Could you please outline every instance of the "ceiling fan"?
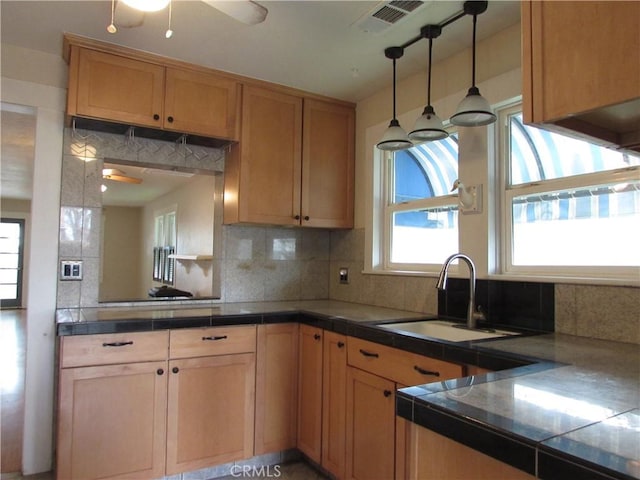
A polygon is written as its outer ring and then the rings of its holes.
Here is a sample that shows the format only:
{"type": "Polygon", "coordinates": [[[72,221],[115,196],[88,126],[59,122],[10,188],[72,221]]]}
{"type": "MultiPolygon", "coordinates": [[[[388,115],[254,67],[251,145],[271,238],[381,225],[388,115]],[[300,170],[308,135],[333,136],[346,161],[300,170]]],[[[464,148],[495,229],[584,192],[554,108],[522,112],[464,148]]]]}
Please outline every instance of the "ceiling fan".
{"type": "MultiPolygon", "coordinates": [[[[114,24],[120,27],[130,28],[139,26],[143,24],[146,12],[152,12],[161,10],[165,8],[169,5],[171,0],[112,0],[112,20],[113,32],[108,29],[111,33],[115,33],[115,28],[114,24]]],[[[267,8],[252,0],[202,0],[205,4],[216,9],[242,23],[249,25],[254,25],[262,22],[266,19],[268,12],[267,8]]]]}
{"type": "Polygon", "coordinates": [[[123,182],[127,183],[138,184],[142,183],[142,179],[129,176],[125,174],[122,170],[115,168],[103,168],[102,173],[102,178],[107,180],[111,180],[119,182],[123,182]]]}

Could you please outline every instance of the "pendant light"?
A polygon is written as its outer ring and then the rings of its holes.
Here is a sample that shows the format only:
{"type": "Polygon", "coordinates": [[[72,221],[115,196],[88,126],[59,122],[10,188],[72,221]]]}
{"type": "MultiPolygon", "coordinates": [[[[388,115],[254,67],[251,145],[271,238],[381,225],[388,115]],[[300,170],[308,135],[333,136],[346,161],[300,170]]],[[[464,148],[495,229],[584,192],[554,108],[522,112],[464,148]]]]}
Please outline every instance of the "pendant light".
{"type": "Polygon", "coordinates": [[[404,47],[390,47],[385,50],[385,56],[393,60],[393,117],[388,127],[379,143],[377,144],[377,148],[388,151],[393,151],[405,149],[413,146],[406,133],[400,125],[396,117],[396,60],[402,57],[404,52],[404,47]]]}
{"type": "Polygon", "coordinates": [[[123,0],[124,3],[130,7],[141,11],[148,12],[153,12],[157,11],[162,10],[169,4],[169,0],[123,0]]]}
{"type": "Polygon", "coordinates": [[[458,126],[481,126],[490,124],[496,122],[496,116],[492,111],[487,100],[481,96],[475,82],[476,58],[476,30],[477,16],[487,10],[487,1],[466,1],[464,4],[464,14],[473,16],[472,66],[472,85],[467,95],[459,104],[455,114],[450,119],[451,123],[458,126]]]}
{"type": "Polygon", "coordinates": [[[432,55],[432,40],[440,36],[442,29],[440,25],[427,25],[421,28],[421,36],[429,40],[428,72],[427,91],[427,103],[422,114],[417,120],[412,131],[408,135],[409,139],[415,143],[430,141],[440,140],[449,136],[448,132],[444,129],[442,121],[436,114],[431,104],[431,95],[430,97],[431,85],[432,55]]]}

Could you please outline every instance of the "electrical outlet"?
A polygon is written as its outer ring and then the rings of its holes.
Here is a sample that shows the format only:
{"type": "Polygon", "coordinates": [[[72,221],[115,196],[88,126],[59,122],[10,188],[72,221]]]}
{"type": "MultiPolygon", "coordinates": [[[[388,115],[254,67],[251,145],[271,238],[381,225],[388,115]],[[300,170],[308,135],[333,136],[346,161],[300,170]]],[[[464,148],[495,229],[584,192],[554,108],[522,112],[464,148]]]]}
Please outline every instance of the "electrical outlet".
{"type": "Polygon", "coordinates": [[[82,260],[62,260],[60,267],[60,280],[82,280],[82,260]]]}
{"type": "Polygon", "coordinates": [[[347,284],[349,283],[349,279],[348,272],[349,274],[348,268],[344,267],[340,267],[342,268],[339,268],[339,280],[340,284],[347,284]]]}

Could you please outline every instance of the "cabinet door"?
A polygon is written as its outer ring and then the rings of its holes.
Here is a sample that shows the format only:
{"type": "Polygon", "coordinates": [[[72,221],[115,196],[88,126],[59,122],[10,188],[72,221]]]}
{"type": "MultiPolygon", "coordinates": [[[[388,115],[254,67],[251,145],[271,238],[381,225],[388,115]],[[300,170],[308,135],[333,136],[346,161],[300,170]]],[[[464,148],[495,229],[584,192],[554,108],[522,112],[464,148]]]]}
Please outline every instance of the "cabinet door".
{"type": "Polygon", "coordinates": [[[73,49],[70,76],[77,72],[77,80],[70,77],[69,92],[69,105],[68,114],[92,117],[130,124],[160,128],[162,124],[164,85],[164,67],[149,63],[87,49],[73,49]]]}
{"type": "Polygon", "coordinates": [[[302,98],[261,88],[244,86],[243,90],[242,113],[242,128],[240,144],[233,147],[226,160],[225,170],[224,223],[245,222],[278,225],[300,225],[301,146],[302,140],[302,98]]]}
{"type": "Polygon", "coordinates": [[[164,115],[163,125],[165,129],[191,133],[205,136],[229,139],[235,138],[238,85],[236,81],[208,73],[166,68],[166,81],[164,115]]]}
{"type": "Polygon", "coordinates": [[[353,228],[354,183],[354,136],[355,114],[353,108],[317,100],[304,99],[302,185],[302,226],[334,228],[353,228]]]}
{"type": "Polygon", "coordinates": [[[294,323],[262,325],[258,326],[256,381],[255,455],[259,455],[294,448],[296,444],[297,408],[298,354],[298,324],[294,323]]]}
{"type": "Polygon", "coordinates": [[[166,361],[61,369],[59,383],[59,405],[57,453],[57,478],[67,480],[150,478],[164,477],[166,418],[167,366],[166,361]]]}
{"type": "Polygon", "coordinates": [[[437,433],[415,424],[409,424],[408,444],[406,452],[408,461],[408,474],[406,478],[413,480],[430,479],[453,480],[465,480],[469,479],[486,480],[530,480],[536,477],[437,433]]]}
{"type": "Polygon", "coordinates": [[[167,475],[248,458],[253,455],[255,382],[255,353],[173,360],[169,362],[167,445],[167,475]]]}
{"type": "Polygon", "coordinates": [[[387,480],[395,478],[395,383],[352,367],[347,367],[347,413],[346,478],[352,480],[387,480]]]}
{"type": "Polygon", "coordinates": [[[298,405],[298,426],[297,445],[300,450],[317,463],[321,463],[322,407],[322,379],[323,355],[322,330],[308,325],[301,325],[299,336],[299,377],[298,386],[299,390],[298,405]]]}
{"type": "MultiPolygon", "coordinates": [[[[525,122],[548,122],[601,107],[617,104],[640,97],[640,63],[637,58],[640,47],[640,36],[637,31],[640,20],[640,2],[634,1],[601,2],[579,1],[545,2],[532,1],[522,3],[523,47],[523,100],[525,122]]],[[[631,119],[635,112],[628,112],[631,119]]]]}
{"type": "Polygon", "coordinates": [[[345,475],[346,401],[346,379],[347,359],[346,336],[325,330],[323,344],[323,389],[322,444],[322,466],[339,479],[343,479],[345,475]]]}

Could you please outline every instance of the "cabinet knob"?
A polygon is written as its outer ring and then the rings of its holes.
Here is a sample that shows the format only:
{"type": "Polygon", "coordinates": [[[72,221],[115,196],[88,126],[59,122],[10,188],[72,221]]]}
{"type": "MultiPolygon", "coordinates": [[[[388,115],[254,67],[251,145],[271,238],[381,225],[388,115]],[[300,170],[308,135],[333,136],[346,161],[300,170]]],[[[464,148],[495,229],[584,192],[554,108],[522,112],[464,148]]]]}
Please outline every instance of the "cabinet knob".
{"type": "Polygon", "coordinates": [[[160,117],[158,114],[154,114],[153,117],[153,119],[157,121],[158,119],[159,121],[160,117]]]}
{"type": "Polygon", "coordinates": [[[176,374],[179,372],[179,368],[177,367],[173,367],[172,370],[173,373],[176,374]]]}
{"type": "Polygon", "coordinates": [[[158,374],[160,376],[164,374],[164,370],[161,368],[160,367],[157,371],[157,376],[158,374]]]}
{"type": "Polygon", "coordinates": [[[168,116],[167,119],[168,122],[171,123],[175,120],[174,119],[172,116],[168,116]]]}
{"type": "Polygon", "coordinates": [[[310,219],[310,217],[308,216],[304,216],[304,220],[307,221],[311,220],[310,219]]]}
{"type": "Polygon", "coordinates": [[[314,338],[315,340],[319,340],[321,339],[321,335],[316,333],[315,335],[314,333],[314,338]]]}
{"type": "Polygon", "coordinates": [[[300,215],[295,215],[294,218],[296,220],[300,220],[300,215]]]}
{"type": "Polygon", "coordinates": [[[383,393],[385,397],[388,397],[393,393],[389,390],[384,390],[384,392],[383,393]]]}
{"type": "Polygon", "coordinates": [[[345,345],[345,343],[341,341],[340,340],[337,344],[338,349],[339,348],[343,348],[345,345]]]}

